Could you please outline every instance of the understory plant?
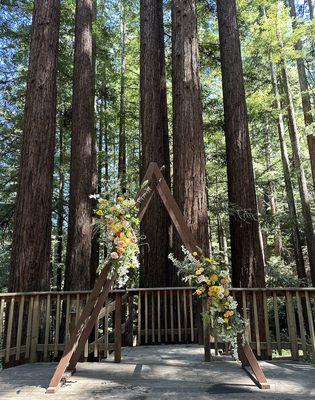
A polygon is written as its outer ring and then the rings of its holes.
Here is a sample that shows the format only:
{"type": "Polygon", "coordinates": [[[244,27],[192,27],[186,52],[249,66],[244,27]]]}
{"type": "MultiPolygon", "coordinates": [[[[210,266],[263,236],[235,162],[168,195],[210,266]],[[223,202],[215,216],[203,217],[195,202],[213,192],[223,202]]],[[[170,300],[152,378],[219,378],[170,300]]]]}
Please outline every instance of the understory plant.
{"type": "Polygon", "coordinates": [[[224,258],[219,254],[214,257],[210,258],[205,257],[200,253],[195,252],[191,253],[182,245],[182,250],[184,254],[184,260],[177,260],[171,253],[169,257],[178,270],[178,272],[184,281],[196,287],[195,295],[200,299],[206,299],[206,309],[202,314],[204,322],[210,326],[211,333],[218,336],[224,343],[227,343],[234,358],[238,359],[237,350],[237,335],[244,333],[244,322],[241,316],[237,310],[238,303],[230,293],[230,283],[229,272],[224,258]]]}
{"type": "Polygon", "coordinates": [[[97,218],[95,226],[100,235],[100,242],[105,243],[106,253],[106,259],[100,265],[99,270],[101,270],[110,259],[113,267],[112,270],[117,273],[117,287],[123,287],[127,282],[131,271],[139,267],[138,258],[139,251],[137,234],[139,226],[139,220],[137,216],[138,210],[134,199],[130,199],[119,196],[114,196],[110,197],[108,193],[106,196],[97,199],[98,203],[97,210],[95,211],[97,218]]]}

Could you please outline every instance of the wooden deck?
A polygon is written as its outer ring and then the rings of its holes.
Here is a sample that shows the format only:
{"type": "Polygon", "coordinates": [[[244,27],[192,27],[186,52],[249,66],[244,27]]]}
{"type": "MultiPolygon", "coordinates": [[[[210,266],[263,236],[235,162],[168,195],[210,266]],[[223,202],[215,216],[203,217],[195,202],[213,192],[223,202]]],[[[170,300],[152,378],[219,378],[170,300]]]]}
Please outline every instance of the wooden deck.
{"type": "Polygon", "coordinates": [[[52,363],[41,363],[29,364],[5,370],[0,373],[0,400],[20,399],[35,400],[68,400],[72,399],[81,400],[120,399],[138,400],[177,399],[185,400],[192,399],[206,400],[236,399],[259,399],[292,400],[298,399],[309,400],[315,397],[315,366],[301,362],[283,361],[261,362],[271,387],[269,391],[262,391],[257,388],[238,363],[222,357],[208,363],[203,362],[203,347],[196,345],[162,345],[158,346],[145,346],[123,349],[121,365],[109,361],[98,363],[79,363],[76,374],[55,395],[44,393],[56,365],[52,363]]]}

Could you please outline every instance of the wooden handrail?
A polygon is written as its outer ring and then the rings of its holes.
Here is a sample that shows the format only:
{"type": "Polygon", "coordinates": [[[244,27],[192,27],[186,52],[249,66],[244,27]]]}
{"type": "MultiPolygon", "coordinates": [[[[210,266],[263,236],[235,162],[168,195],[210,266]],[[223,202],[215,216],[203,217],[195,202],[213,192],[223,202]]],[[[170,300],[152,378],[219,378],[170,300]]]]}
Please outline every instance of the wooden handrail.
{"type": "MultiPolygon", "coordinates": [[[[0,293],[0,298],[20,296],[34,296],[61,295],[59,296],[82,294],[90,294],[92,290],[82,290],[80,291],[54,291],[32,292],[10,292],[0,293]]],[[[301,292],[309,291],[307,292],[315,292],[315,287],[268,287],[264,288],[231,288],[230,291],[235,292],[285,292],[289,291],[294,292],[298,291],[301,292]]],[[[121,293],[135,293],[149,291],[161,291],[184,290],[195,290],[195,287],[182,287],[164,287],[142,288],[137,288],[115,289],[110,292],[110,294],[121,293]]]]}

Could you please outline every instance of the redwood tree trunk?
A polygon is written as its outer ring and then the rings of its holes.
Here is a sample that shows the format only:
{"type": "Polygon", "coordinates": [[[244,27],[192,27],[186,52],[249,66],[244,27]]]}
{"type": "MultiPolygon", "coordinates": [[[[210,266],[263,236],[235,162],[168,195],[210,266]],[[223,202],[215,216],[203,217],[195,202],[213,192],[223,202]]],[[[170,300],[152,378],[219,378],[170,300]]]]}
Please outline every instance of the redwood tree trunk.
{"type": "MultiPolygon", "coordinates": [[[[199,71],[199,55],[197,33],[196,6],[195,0],[182,1],[174,0],[172,4],[172,67],[173,111],[173,140],[174,170],[173,174],[174,196],[185,217],[186,221],[198,244],[203,250],[205,254],[209,255],[209,232],[208,228],[205,159],[205,152],[203,136],[203,127],[201,93],[199,71]]],[[[177,255],[182,255],[181,248],[182,242],[177,234],[174,239],[174,247],[177,255]]]]}
{"type": "Polygon", "coordinates": [[[252,159],[250,141],[248,129],[248,121],[244,87],[240,43],[236,15],[236,7],[235,0],[217,0],[222,75],[226,142],[229,203],[231,208],[230,223],[232,270],[232,283],[234,287],[264,287],[265,281],[263,255],[259,235],[259,226],[252,159]]]}
{"type": "Polygon", "coordinates": [[[315,236],[313,228],[312,217],[310,205],[310,200],[303,164],[302,162],[298,131],[292,95],[285,62],[283,60],[282,65],[282,75],[286,106],[287,108],[289,130],[295,169],[299,188],[304,223],[304,227],[307,247],[312,281],[313,285],[315,285],[315,236]]]}
{"type": "Polygon", "coordinates": [[[30,49],[29,67],[25,106],[21,156],[14,224],[9,291],[13,292],[22,291],[38,291],[50,289],[51,218],[52,210],[52,197],[56,118],[56,80],[60,11],[60,0],[54,0],[40,1],[34,0],[33,20],[30,49]]]}
{"type": "MultiPolygon", "coordinates": [[[[163,0],[140,0],[140,93],[141,97],[140,106],[141,138],[141,178],[143,178],[150,162],[156,162],[160,167],[164,166],[164,174],[166,181],[170,183],[169,148],[168,137],[165,68],[163,13],[163,0]]],[[[169,217],[159,197],[155,194],[141,224],[141,234],[145,236],[144,243],[141,247],[142,268],[140,272],[140,285],[146,287],[170,285],[168,275],[168,254],[169,250],[168,241],[169,217]]]]}
{"type": "Polygon", "coordinates": [[[93,138],[94,124],[94,103],[93,88],[94,78],[93,73],[92,40],[93,0],[77,0],[76,5],[75,36],[74,67],[72,113],[72,131],[70,177],[70,196],[67,253],[66,261],[65,290],[75,290],[90,289],[90,270],[92,227],[92,202],[89,196],[92,192],[93,166],[93,148],[94,142],[93,138]]]}
{"type": "Polygon", "coordinates": [[[278,129],[280,148],[284,179],[286,191],[286,194],[291,225],[291,233],[295,260],[297,272],[297,275],[302,282],[307,282],[306,274],[301,241],[301,237],[299,229],[292,183],[289,159],[285,137],[285,130],[283,114],[282,110],[279,89],[278,87],[276,65],[271,64],[271,74],[273,87],[275,98],[275,105],[278,112],[278,129]]]}
{"type": "MultiPolygon", "coordinates": [[[[312,133],[312,129],[313,119],[311,101],[304,59],[300,56],[297,60],[297,67],[299,79],[299,83],[301,96],[304,121],[306,129],[308,146],[310,158],[313,183],[315,189],[315,164],[314,143],[315,139],[312,133]]],[[[290,13],[292,20],[293,31],[298,27],[297,18],[294,0],[289,0],[290,13]]],[[[302,52],[303,46],[302,42],[299,38],[295,45],[295,48],[298,52],[302,52]]]]}
{"type": "Polygon", "coordinates": [[[125,104],[125,80],[126,58],[126,31],[125,20],[126,14],[124,1],[121,1],[121,8],[120,25],[121,33],[121,51],[120,92],[120,105],[119,138],[119,149],[118,172],[118,176],[122,193],[126,193],[126,127],[125,104]]]}

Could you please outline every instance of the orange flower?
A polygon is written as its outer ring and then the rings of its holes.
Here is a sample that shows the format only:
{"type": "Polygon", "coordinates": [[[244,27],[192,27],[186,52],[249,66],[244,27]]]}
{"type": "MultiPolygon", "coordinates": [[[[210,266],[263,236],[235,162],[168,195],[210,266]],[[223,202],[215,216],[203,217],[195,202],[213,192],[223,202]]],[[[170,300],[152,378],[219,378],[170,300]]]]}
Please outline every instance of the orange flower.
{"type": "Polygon", "coordinates": [[[125,253],[125,249],[123,248],[118,248],[117,251],[118,254],[124,254],[125,253]]]}

